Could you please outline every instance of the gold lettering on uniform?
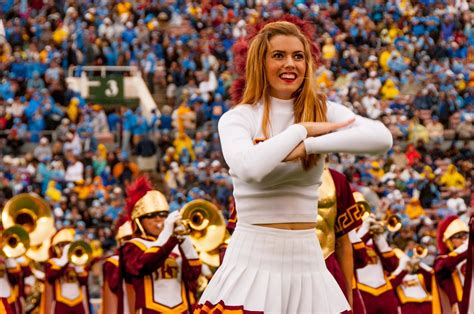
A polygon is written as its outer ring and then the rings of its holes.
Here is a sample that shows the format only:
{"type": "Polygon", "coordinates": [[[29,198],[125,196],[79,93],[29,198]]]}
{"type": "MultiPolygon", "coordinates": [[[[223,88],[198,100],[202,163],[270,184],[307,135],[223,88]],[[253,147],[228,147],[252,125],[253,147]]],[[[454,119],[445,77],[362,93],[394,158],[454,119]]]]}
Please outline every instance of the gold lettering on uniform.
{"type": "Polygon", "coordinates": [[[171,279],[176,278],[178,277],[178,273],[179,267],[174,257],[168,257],[165,261],[163,265],[163,266],[156,270],[152,273],[152,277],[153,281],[155,281],[161,279],[171,279]]]}
{"type": "Polygon", "coordinates": [[[165,261],[165,263],[163,269],[163,278],[166,279],[170,279],[177,278],[178,274],[178,265],[175,259],[171,257],[168,257],[165,261]]]}
{"type": "Polygon", "coordinates": [[[415,280],[411,280],[405,281],[402,283],[403,286],[408,288],[409,287],[419,286],[419,281],[414,279],[415,280]]]}
{"type": "Polygon", "coordinates": [[[324,258],[327,258],[335,249],[335,244],[336,240],[335,235],[335,227],[337,212],[337,205],[335,185],[332,177],[328,169],[324,169],[322,176],[322,184],[319,189],[318,214],[316,224],[316,231],[322,250],[324,258]]]}
{"type": "Polygon", "coordinates": [[[69,268],[68,268],[64,276],[64,282],[67,283],[72,283],[77,282],[77,275],[75,271],[73,269],[69,268]]]}

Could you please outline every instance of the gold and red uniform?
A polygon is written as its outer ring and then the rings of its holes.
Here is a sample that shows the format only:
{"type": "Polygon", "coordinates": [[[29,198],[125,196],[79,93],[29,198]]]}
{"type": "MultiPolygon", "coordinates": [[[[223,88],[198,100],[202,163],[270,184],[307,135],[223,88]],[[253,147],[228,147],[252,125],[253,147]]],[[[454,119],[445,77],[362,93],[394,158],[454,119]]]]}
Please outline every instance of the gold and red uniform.
{"type": "Polygon", "coordinates": [[[59,258],[53,258],[48,260],[45,266],[45,275],[48,282],[52,287],[53,296],[52,313],[60,314],[65,313],[78,314],[89,313],[89,306],[87,288],[88,272],[84,267],[74,266],[59,258]]]}
{"type": "Polygon", "coordinates": [[[68,257],[68,245],[74,240],[75,234],[75,230],[71,228],[67,227],[57,231],[51,238],[51,258],[45,263],[45,291],[43,295],[41,307],[45,313],[49,313],[60,314],[64,313],[77,314],[88,314],[90,308],[87,285],[88,277],[88,272],[86,268],[81,266],[76,266],[70,263],[68,257]],[[61,244],[66,245],[60,252],[58,248],[61,244]]]}
{"type": "Polygon", "coordinates": [[[21,279],[21,268],[19,264],[15,259],[11,258],[6,258],[0,257],[0,313],[13,314],[20,314],[20,310],[18,302],[17,302],[19,294],[19,283],[21,279]]]}
{"type": "Polygon", "coordinates": [[[365,314],[366,312],[365,305],[360,292],[357,285],[358,280],[357,277],[357,269],[363,268],[367,266],[369,261],[369,257],[367,253],[366,247],[364,242],[360,239],[355,230],[349,231],[349,236],[352,246],[353,253],[354,271],[354,276],[352,282],[353,306],[353,313],[358,314],[365,314]]]}
{"type": "Polygon", "coordinates": [[[319,189],[318,212],[316,227],[316,231],[323,253],[327,267],[338,283],[341,289],[347,297],[348,293],[352,293],[351,291],[347,291],[346,282],[344,275],[336,257],[335,251],[337,239],[347,234],[362,224],[362,216],[364,211],[355,201],[349,183],[343,174],[332,169],[325,169],[322,173],[322,184],[319,189]]]}
{"type": "Polygon", "coordinates": [[[25,280],[28,276],[32,275],[32,272],[27,259],[26,260],[25,256],[21,256],[17,258],[16,259],[16,260],[20,267],[21,271],[20,279],[19,280],[18,285],[18,289],[17,306],[20,310],[20,314],[25,312],[26,303],[25,298],[25,280]]]}
{"type": "Polygon", "coordinates": [[[368,265],[357,270],[357,275],[358,281],[357,285],[365,304],[366,313],[370,314],[377,313],[398,313],[398,302],[391,284],[388,277],[398,266],[398,258],[388,244],[383,234],[372,236],[369,232],[369,224],[366,219],[358,232],[359,237],[366,240],[366,250],[369,258],[368,265]]]}
{"type": "MultiPolygon", "coordinates": [[[[102,267],[103,279],[102,300],[101,313],[106,314],[130,314],[130,309],[126,289],[125,282],[124,282],[119,262],[119,254],[118,253],[108,257],[104,261],[102,267]]],[[[116,239],[119,249],[123,244],[123,243],[133,235],[131,223],[126,216],[122,216],[117,222],[116,235],[116,239]]]]}
{"type": "Polygon", "coordinates": [[[462,300],[463,294],[463,287],[465,279],[467,258],[468,254],[468,245],[467,241],[455,250],[450,240],[453,235],[462,232],[469,232],[468,227],[456,216],[449,216],[439,223],[437,236],[438,248],[440,255],[437,256],[434,263],[434,267],[439,295],[439,300],[435,300],[435,302],[439,301],[441,308],[445,311],[459,312],[459,305],[462,300]]]}
{"type": "Polygon", "coordinates": [[[195,302],[194,295],[189,292],[190,285],[197,280],[201,272],[201,264],[189,238],[185,239],[180,245],[177,238],[172,235],[164,238],[160,237],[156,240],[145,239],[140,237],[136,237],[124,244],[121,250],[121,263],[123,262],[125,282],[132,284],[135,292],[135,310],[142,314],[169,312],[180,313],[188,313],[195,302]]]}
{"type": "Polygon", "coordinates": [[[424,263],[420,262],[417,270],[410,273],[401,267],[394,272],[390,278],[390,283],[395,290],[398,298],[401,310],[401,314],[432,314],[432,297],[431,293],[433,276],[434,276],[434,270],[424,263]]]}
{"type": "Polygon", "coordinates": [[[102,313],[106,314],[113,313],[130,313],[126,296],[125,291],[124,283],[121,274],[119,264],[119,255],[112,255],[105,259],[103,265],[104,291],[103,296],[102,313]],[[108,295],[108,293],[112,293],[112,296],[108,295]]]}
{"type": "Polygon", "coordinates": [[[466,265],[466,276],[464,286],[463,295],[463,299],[461,305],[461,312],[462,314],[466,313],[470,313],[474,312],[474,287],[472,287],[473,283],[474,265],[474,216],[471,216],[469,224],[469,234],[468,253],[466,265]]]}

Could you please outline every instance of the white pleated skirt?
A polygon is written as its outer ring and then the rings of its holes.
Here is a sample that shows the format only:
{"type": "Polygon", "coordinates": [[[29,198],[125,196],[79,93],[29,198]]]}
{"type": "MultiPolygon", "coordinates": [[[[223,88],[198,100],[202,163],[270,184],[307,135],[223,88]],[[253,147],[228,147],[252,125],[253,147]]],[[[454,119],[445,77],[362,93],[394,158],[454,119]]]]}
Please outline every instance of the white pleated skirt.
{"type": "Polygon", "coordinates": [[[306,230],[284,230],[238,223],[229,243],[223,262],[213,277],[200,299],[197,312],[211,312],[214,308],[270,313],[338,313],[350,309],[348,302],[336,281],[327,269],[317,237],[314,229],[306,230]]]}

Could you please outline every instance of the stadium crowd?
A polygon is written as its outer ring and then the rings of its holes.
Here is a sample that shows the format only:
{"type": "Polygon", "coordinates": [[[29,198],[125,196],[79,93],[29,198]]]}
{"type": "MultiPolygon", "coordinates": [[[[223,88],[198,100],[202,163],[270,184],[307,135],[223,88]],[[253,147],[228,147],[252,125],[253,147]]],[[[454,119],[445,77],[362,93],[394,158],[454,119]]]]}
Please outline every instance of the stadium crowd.
{"type": "Polygon", "coordinates": [[[247,32],[247,28],[262,20],[288,13],[310,20],[317,26],[317,44],[321,51],[321,62],[316,74],[319,86],[329,99],[350,107],[359,114],[383,121],[391,130],[396,143],[388,156],[329,156],[329,166],[345,173],[355,188],[363,192],[374,210],[381,217],[388,212],[399,214],[403,221],[403,229],[390,237],[391,243],[406,251],[418,242],[427,245],[431,254],[425,259],[430,265],[436,253],[436,224],[444,217],[454,213],[468,220],[473,208],[472,193],[474,121],[474,13],[467,1],[360,1],[354,0],[326,1],[287,1],[280,3],[265,1],[180,1],[44,1],[4,1],[0,8],[6,38],[0,39],[0,205],[13,195],[32,190],[45,197],[52,206],[58,227],[73,225],[84,237],[100,240],[105,251],[114,247],[113,224],[123,210],[126,185],[141,171],[147,171],[168,197],[173,212],[192,199],[205,198],[218,205],[228,218],[232,197],[230,178],[220,152],[220,145],[216,127],[220,116],[231,107],[230,87],[233,77],[233,43],[247,32]],[[139,108],[116,107],[112,109],[88,102],[67,88],[65,79],[69,67],[84,65],[137,65],[151,92],[164,91],[160,109],[149,121],[142,116],[139,108]],[[104,145],[101,140],[105,133],[113,134],[114,144],[104,145]],[[28,143],[37,143],[33,149],[25,152],[28,143]]]}

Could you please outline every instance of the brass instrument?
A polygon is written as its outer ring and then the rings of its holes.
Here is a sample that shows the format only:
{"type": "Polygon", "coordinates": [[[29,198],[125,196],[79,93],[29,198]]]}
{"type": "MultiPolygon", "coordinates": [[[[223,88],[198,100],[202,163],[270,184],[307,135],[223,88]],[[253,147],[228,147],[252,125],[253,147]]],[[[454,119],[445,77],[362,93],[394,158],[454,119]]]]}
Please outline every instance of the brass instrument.
{"type": "Polygon", "coordinates": [[[384,224],[387,230],[392,233],[399,231],[402,227],[402,224],[401,219],[398,215],[392,214],[393,215],[389,215],[384,221],[384,224]]]}
{"type": "Polygon", "coordinates": [[[198,199],[187,203],[183,207],[180,212],[182,218],[177,228],[177,232],[180,234],[189,234],[190,237],[197,251],[202,252],[209,252],[218,248],[220,244],[224,241],[226,229],[224,217],[218,208],[212,203],[202,199],[198,199]]]}
{"type": "Polygon", "coordinates": [[[26,253],[26,256],[30,259],[37,262],[46,262],[49,257],[49,249],[51,245],[51,241],[50,237],[47,237],[41,244],[37,245],[31,245],[29,249],[26,253]]]}
{"type": "Polygon", "coordinates": [[[90,244],[85,241],[81,240],[79,240],[71,243],[68,251],[68,258],[69,262],[76,266],[84,266],[88,264],[92,259],[92,248],[90,244]]]}
{"type": "Polygon", "coordinates": [[[421,259],[427,256],[428,254],[428,248],[421,244],[417,244],[413,250],[413,256],[417,258],[421,259]]]}
{"type": "Polygon", "coordinates": [[[376,220],[372,222],[371,223],[369,229],[373,234],[380,234],[384,232],[386,230],[391,233],[394,233],[398,231],[402,228],[401,218],[397,215],[392,214],[387,216],[383,219],[375,219],[374,215],[372,213],[371,217],[372,217],[376,220]]]}
{"type": "Polygon", "coordinates": [[[29,235],[30,243],[30,247],[26,252],[26,256],[31,259],[39,262],[43,262],[47,260],[49,256],[50,238],[55,233],[54,218],[51,209],[45,200],[33,193],[23,193],[15,196],[8,201],[5,206],[2,213],[2,219],[3,225],[7,228],[16,224],[24,228],[29,235]]]}
{"type": "Polygon", "coordinates": [[[0,253],[2,253],[8,258],[17,258],[25,254],[30,246],[30,239],[28,234],[25,229],[18,225],[14,225],[3,231],[0,238],[0,253]]]}

